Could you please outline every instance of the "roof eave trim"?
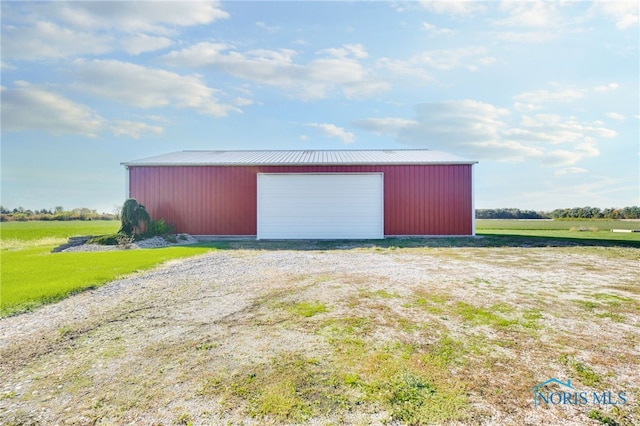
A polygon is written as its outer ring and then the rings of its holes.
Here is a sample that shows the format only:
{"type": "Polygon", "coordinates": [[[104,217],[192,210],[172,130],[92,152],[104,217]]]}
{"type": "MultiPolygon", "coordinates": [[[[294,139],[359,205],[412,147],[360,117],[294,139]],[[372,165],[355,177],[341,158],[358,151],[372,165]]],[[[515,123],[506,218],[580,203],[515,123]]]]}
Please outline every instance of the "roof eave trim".
{"type": "Polygon", "coordinates": [[[239,166],[245,167],[252,166],[259,166],[263,167],[270,166],[354,166],[380,166],[395,165],[399,166],[404,165],[470,165],[477,164],[479,161],[437,161],[435,162],[372,162],[350,163],[330,163],[326,162],[320,163],[203,163],[192,162],[184,163],[138,163],[126,162],[120,164],[126,167],[176,167],[199,166],[222,166],[226,167],[239,166]]]}

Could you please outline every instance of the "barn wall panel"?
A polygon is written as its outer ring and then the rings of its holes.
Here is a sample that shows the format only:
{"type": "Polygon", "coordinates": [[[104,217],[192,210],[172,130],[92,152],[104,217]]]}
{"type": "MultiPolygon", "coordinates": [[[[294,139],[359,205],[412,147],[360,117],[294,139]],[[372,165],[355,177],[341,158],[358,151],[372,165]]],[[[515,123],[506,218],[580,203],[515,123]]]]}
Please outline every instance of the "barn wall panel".
{"type": "Polygon", "coordinates": [[[159,166],[150,167],[130,166],[130,195],[146,206],[153,218],[161,218],[175,226],[176,231],[199,235],[227,235],[250,236],[256,235],[257,205],[257,173],[307,173],[384,172],[384,235],[471,235],[473,227],[471,165],[433,165],[373,166],[159,166]]]}

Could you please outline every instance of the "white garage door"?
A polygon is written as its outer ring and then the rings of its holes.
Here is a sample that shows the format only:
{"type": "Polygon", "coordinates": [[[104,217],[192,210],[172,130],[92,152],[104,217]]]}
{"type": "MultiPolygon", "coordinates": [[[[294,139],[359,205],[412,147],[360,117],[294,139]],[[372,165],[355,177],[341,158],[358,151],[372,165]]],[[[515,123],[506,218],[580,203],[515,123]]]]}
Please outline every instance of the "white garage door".
{"type": "Polygon", "coordinates": [[[383,176],[380,172],[369,174],[258,174],[257,183],[257,239],[376,239],[383,238],[383,176]]]}

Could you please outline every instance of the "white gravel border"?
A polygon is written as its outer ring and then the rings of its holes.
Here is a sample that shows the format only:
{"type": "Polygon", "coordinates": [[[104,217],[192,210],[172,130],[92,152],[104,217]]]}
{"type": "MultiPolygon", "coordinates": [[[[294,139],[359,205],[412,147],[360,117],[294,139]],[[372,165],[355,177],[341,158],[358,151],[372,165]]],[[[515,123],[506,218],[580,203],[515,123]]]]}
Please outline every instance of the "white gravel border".
{"type": "Polygon", "coordinates": [[[159,248],[182,245],[188,245],[200,242],[189,234],[179,234],[175,236],[178,241],[174,243],[169,241],[164,237],[158,236],[146,239],[132,243],[126,246],[90,244],[89,243],[68,248],[60,252],[89,252],[110,251],[123,250],[138,249],[159,248]]]}

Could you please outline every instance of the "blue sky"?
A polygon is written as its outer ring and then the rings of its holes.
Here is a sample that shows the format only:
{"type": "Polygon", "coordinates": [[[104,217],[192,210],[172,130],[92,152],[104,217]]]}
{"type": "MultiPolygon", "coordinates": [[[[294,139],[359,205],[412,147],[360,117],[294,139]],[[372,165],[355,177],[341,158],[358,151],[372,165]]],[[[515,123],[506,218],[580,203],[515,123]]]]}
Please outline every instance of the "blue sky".
{"type": "Polygon", "coordinates": [[[476,168],[476,206],[480,208],[514,207],[541,210],[578,206],[619,207],[640,204],[639,3],[602,1],[380,2],[130,2],[126,1],[46,2],[2,2],[2,205],[13,208],[87,207],[109,212],[125,200],[125,172],[120,162],[186,149],[435,149],[480,161],[476,168]]]}

